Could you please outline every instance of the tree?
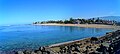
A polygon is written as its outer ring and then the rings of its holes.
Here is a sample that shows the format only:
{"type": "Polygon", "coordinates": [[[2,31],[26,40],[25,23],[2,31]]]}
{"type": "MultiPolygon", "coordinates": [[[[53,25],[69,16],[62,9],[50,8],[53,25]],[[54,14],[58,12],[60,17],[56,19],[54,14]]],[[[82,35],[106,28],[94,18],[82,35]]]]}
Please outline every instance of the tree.
{"type": "Polygon", "coordinates": [[[38,24],[38,22],[34,22],[33,24],[38,24]]]}
{"type": "Polygon", "coordinates": [[[70,23],[70,21],[66,20],[63,22],[66,24],[70,23]]]}
{"type": "Polygon", "coordinates": [[[98,17],[97,20],[94,22],[100,22],[100,19],[98,17]]]}
{"type": "Polygon", "coordinates": [[[72,24],[74,23],[74,19],[71,17],[69,21],[70,21],[71,25],[72,24]]]}
{"type": "Polygon", "coordinates": [[[81,23],[84,24],[86,23],[86,20],[85,19],[81,19],[81,23]]]}

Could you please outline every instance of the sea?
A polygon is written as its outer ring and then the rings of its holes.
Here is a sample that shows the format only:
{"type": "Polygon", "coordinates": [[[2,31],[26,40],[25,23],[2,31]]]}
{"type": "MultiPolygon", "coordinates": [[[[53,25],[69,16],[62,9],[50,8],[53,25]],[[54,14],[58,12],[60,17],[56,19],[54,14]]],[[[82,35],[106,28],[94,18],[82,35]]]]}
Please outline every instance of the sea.
{"type": "Polygon", "coordinates": [[[30,49],[32,50],[37,49],[41,46],[48,46],[54,44],[65,42],[70,41],[77,40],[85,38],[94,37],[98,37],[103,36],[107,33],[105,32],[109,32],[113,31],[112,29],[102,28],[88,28],[73,26],[55,26],[39,25],[8,25],[6,26],[0,26],[0,51],[4,51],[17,50],[25,50],[30,49]]]}

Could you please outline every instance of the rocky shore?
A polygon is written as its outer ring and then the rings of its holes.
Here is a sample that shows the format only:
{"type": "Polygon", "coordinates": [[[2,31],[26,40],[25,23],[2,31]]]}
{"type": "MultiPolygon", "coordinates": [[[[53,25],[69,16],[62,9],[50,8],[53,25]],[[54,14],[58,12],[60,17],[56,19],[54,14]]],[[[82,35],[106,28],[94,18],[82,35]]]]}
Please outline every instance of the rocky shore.
{"type": "MultiPolygon", "coordinates": [[[[120,52],[120,30],[117,30],[117,31],[105,33],[107,34],[103,36],[98,38],[97,37],[93,37],[80,40],[72,41],[65,43],[52,45],[48,46],[40,47],[39,49],[33,50],[29,50],[19,51],[15,51],[11,53],[7,53],[10,54],[119,54],[120,52]]],[[[0,54],[6,54],[1,52],[0,52],[0,54]]]]}
{"type": "Polygon", "coordinates": [[[119,54],[120,52],[120,30],[117,30],[117,31],[106,33],[106,35],[98,38],[94,37],[89,38],[75,42],[71,43],[66,45],[65,43],[65,45],[61,45],[53,47],[50,48],[56,53],[54,54],[119,54]]]}

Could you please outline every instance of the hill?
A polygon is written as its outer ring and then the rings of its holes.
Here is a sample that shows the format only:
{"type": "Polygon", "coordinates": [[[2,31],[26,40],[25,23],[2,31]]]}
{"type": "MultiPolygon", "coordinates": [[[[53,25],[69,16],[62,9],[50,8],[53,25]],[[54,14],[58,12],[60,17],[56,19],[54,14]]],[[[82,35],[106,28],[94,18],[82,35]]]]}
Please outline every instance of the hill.
{"type": "Polygon", "coordinates": [[[119,22],[120,22],[120,16],[106,16],[102,17],[94,17],[97,18],[105,20],[113,20],[119,22]]]}

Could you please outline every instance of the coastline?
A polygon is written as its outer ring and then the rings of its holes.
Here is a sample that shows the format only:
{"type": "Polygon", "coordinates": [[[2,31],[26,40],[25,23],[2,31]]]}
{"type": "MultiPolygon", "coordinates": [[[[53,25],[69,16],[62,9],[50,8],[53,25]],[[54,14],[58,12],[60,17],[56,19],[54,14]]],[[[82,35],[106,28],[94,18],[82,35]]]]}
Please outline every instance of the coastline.
{"type": "Polygon", "coordinates": [[[69,41],[60,43],[56,43],[56,44],[49,45],[49,47],[57,47],[63,45],[71,44],[77,42],[87,39],[90,39],[88,38],[82,38],[82,39],[69,41]]]}
{"type": "MultiPolygon", "coordinates": [[[[56,43],[56,44],[52,44],[52,45],[47,46],[52,50],[52,52],[57,53],[57,52],[60,52],[61,49],[60,48],[64,46],[65,49],[66,47],[74,45],[74,44],[80,45],[80,44],[84,44],[84,45],[81,45],[81,47],[80,48],[83,48],[81,50],[79,49],[81,52],[85,52],[86,49],[85,49],[87,46],[91,46],[91,45],[95,46],[91,49],[92,51],[89,52],[89,53],[96,52],[96,51],[101,46],[101,44],[103,44],[105,47],[109,47],[110,46],[110,44],[112,44],[112,43],[108,43],[109,41],[107,41],[103,39],[106,39],[106,37],[109,37],[109,34],[111,36],[111,32],[108,33],[108,35],[107,35],[107,32],[106,35],[102,36],[96,38],[98,38],[98,40],[104,40],[105,42],[102,43],[99,43],[99,44],[91,44],[91,43],[86,43],[86,41],[90,41],[91,37],[88,37],[88,38],[83,38],[78,40],[72,40],[72,41],[62,42],[62,43],[56,43]],[[96,47],[94,48],[94,47],[96,47]]],[[[120,30],[120,26],[113,26],[113,25],[102,25],[102,24],[36,24],[36,25],[43,25],[43,26],[77,26],[77,27],[85,27],[85,28],[105,28],[105,29],[113,29],[112,33],[115,32],[116,30],[120,30]]],[[[75,53],[73,52],[73,53],[75,53]]],[[[114,52],[114,53],[116,53],[114,52]]],[[[116,38],[116,37],[115,37],[116,38]]],[[[98,41],[99,42],[99,41],[98,41]]],[[[119,48],[118,48],[119,49],[119,48]]],[[[78,52],[77,52],[78,53],[78,52]]]]}
{"type": "MultiPolygon", "coordinates": [[[[86,50],[85,48],[88,46],[91,46],[91,45],[94,46],[92,49],[94,50],[89,52],[90,54],[91,52],[96,52],[97,53],[96,50],[97,50],[97,48],[99,48],[101,46],[101,44],[107,48],[112,47],[110,45],[115,45],[115,43],[119,43],[116,45],[118,48],[117,48],[119,50],[119,47],[118,46],[120,42],[119,42],[120,41],[119,38],[120,38],[120,35],[119,35],[120,33],[119,32],[120,32],[120,30],[117,30],[117,31],[112,31],[112,32],[109,32],[105,34],[104,36],[100,36],[100,37],[95,37],[98,38],[98,41],[97,42],[95,41],[95,42],[94,41],[91,43],[91,39],[93,37],[83,38],[79,40],[73,40],[73,41],[63,42],[63,43],[53,44],[53,45],[48,46],[53,50],[53,52],[56,52],[57,53],[57,52],[60,52],[61,49],[60,48],[64,46],[64,48],[68,47],[68,46],[73,46],[74,45],[75,46],[79,45],[79,46],[82,46],[80,48],[82,51],[86,50]],[[102,42],[99,42],[100,41],[102,40],[102,41],[106,41],[102,43],[102,42]],[[114,34],[114,32],[117,34],[114,34]],[[113,37],[113,39],[110,38],[113,37]],[[114,37],[114,35],[116,36],[114,37]],[[108,39],[110,39],[109,41],[108,39]],[[108,39],[105,38],[108,38],[108,39]],[[83,45],[80,45],[83,44],[83,45]],[[96,47],[94,48],[94,47],[96,47]],[[115,40],[116,39],[116,40],[115,40]],[[88,41],[88,42],[87,42],[88,41]],[[98,42],[99,42],[99,43],[98,42]]],[[[117,53],[116,51],[112,53],[117,53]]],[[[114,48],[114,47],[113,48],[114,48]]],[[[115,49],[116,49],[116,48],[115,49]]],[[[114,51],[114,50],[113,51],[114,51]]],[[[78,52],[77,53],[78,53],[78,52]]]]}
{"type": "MultiPolygon", "coordinates": [[[[120,26],[107,25],[97,24],[61,24],[53,23],[49,23],[47,24],[34,24],[32,25],[36,25],[40,26],[38,25],[49,26],[75,26],[79,27],[92,28],[100,28],[113,29],[115,32],[115,30],[119,30],[120,28],[120,26]]],[[[58,43],[50,45],[48,46],[51,47],[57,47],[63,45],[65,45],[77,42],[84,40],[90,39],[92,37],[87,37],[89,38],[84,38],[77,40],[68,41],[66,42],[58,43]]],[[[97,37],[97,38],[101,38],[105,36],[99,36],[101,37],[97,37]]],[[[112,30],[112,32],[113,32],[113,31],[112,30]]]]}
{"type": "MultiPolygon", "coordinates": [[[[76,44],[80,46],[78,48],[80,52],[74,52],[74,51],[71,53],[78,53],[82,52],[82,53],[86,51],[86,47],[88,46],[92,47],[89,49],[92,50],[88,53],[95,52],[96,52],[97,48],[99,48],[101,44],[105,44],[104,43],[108,45],[109,43],[110,45],[109,41],[113,41],[114,40],[110,38],[112,37],[113,38],[115,39],[117,37],[118,37],[120,30],[116,31],[113,30],[112,32],[107,32],[105,35],[97,37],[95,37],[99,39],[97,41],[93,41],[92,43],[91,39],[90,41],[91,37],[84,38],[76,40],[69,41],[60,43],[53,44],[48,46],[45,46],[41,47],[40,45],[40,48],[35,50],[29,51],[30,50],[20,51],[15,51],[15,53],[23,53],[27,52],[32,53],[38,53],[36,52],[41,53],[42,52],[46,53],[50,52],[50,54],[53,53],[54,54],[58,54],[62,52],[60,51],[61,49],[59,48],[63,47],[67,49],[69,46],[74,46],[73,48],[73,50],[75,46],[76,47],[76,44]],[[103,43],[101,43],[101,40],[105,42],[103,43]],[[111,39],[110,40],[105,39],[107,38],[111,39]],[[114,36],[115,34],[115,38],[114,36]],[[43,49],[45,50],[42,50],[43,49]]],[[[34,24],[32,25],[36,25],[40,26],[38,25],[49,26],[75,26],[80,27],[95,28],[107,28],[105,29],[109,28],[107,29],[113,29],[117,27],[120,29],[119,26],[120,28],[120,26],[105,25],[91,24],[78,24],[80,25],[76,24],[34,24]]],[[[110,42],[113,43],[115,42],[110,42]]],[[[66,53],[68,53],[67,51],[66,53]]]]}
{"type": "MultiPolygon", "coordinates": [[[[58,43],[50,45],[47,47],[53,48],[54,47],[58,47],[64,45],[73,44],[78,42],[87,41],[85,40],[90,40],[91,37],[86,37],[88,38],[82,38],[77,40],[73,40],[65,42],[58,43]]],[[[96,37],[96,38],[101,39],[105,37],[105,35],[103,36],[96,37]]],[[[112,32],[114,32],[113,30],[112,32]]]]}
{"type": "Polygon", "coordinates": [[[120,29],[120,26],[107,25],[97,24],[56,24],[50,23],[48,24],[32,24],[35,25],[39,25],[52,26],[75,26],[79,27],[92,28],[105,28],[118,30],[120,29]]]}
{"type": "MultiPolygon", "coordinates": [[[[49,47],[53,48],[51,47],[56,47],[64,45],[73,44],[77,42],[85,41],[86,40],[90,40],[91,37],[86,37],[88,38],[82,38],[77,40],[73,40],[65,42],[58,43],[47,46],[49,47]]],[[[106,35],[97,37],[99,39],[106,37],[104,36],[106,35]]],[[[113,30],[112,32],[114,32],[113,30]]]]}

